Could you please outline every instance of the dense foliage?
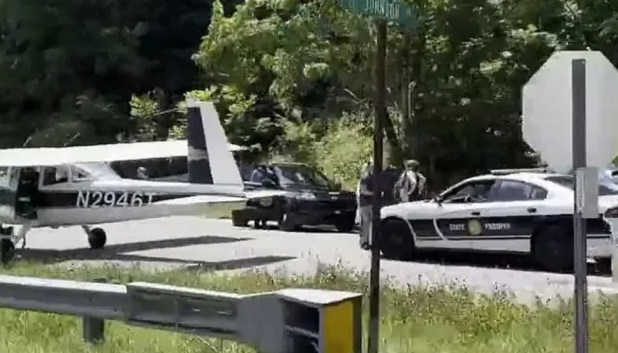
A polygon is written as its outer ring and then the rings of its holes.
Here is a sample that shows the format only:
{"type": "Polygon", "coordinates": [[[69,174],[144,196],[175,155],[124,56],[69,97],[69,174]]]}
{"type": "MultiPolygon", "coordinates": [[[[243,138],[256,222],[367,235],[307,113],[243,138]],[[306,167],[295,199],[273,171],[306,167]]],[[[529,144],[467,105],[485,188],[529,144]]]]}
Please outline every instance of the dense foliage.
{"type": "MultiPolygon", "coordinates": [[[[205,1],[99,0],[78,1],[30,0],[3,0],[0,4],[0,123],[1,147],[20,146],[30,137],[29,145],[88,144],[121,140],[163,139],[182,133],[182,116],[175,108],[187,93],[214,100],[234,143],[258,146],[264,153],[284,155],[322,166],[346,181],[354,178],[358,167],[370,157],[373,84],[374,29],[371,20],[343,11],[336,0],[258,0],[214,2],[205,1]]],[[[607,0],[550,0],[542,2],[527,0],[417,0],[412,2],[421,20],[414,33],[406,33],[393,26],[388,37],[388,94],[389,116],[386,133],[393,164],[410,155],[419,160],[438,183],[492,167],[516,167],[530,164],[519,129],[521,87],[553,50],[590,48],[603,51],[614,64],[618,59],[615,43],[618,36],[618,2],[607,0]]]]}

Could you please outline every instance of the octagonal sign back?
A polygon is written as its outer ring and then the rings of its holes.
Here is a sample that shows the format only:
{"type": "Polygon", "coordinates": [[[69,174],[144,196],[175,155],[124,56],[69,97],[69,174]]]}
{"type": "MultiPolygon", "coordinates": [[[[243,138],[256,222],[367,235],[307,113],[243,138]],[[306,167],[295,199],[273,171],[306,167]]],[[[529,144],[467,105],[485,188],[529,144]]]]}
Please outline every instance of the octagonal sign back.
{"type": "Polygon", "coordinates": [[[522,97],[522,130],[524,139],[536,152],[540,153],[542,160],[548,164],[550,168],[560,172],[566,172],[572,170],[572,103],[571,64],[573,59],[586,59],[586,133],[587,165],[603,168],[609,164],[618,152],[618,71],[602,53],[597,51],[561,51],[553,54],[530,79],[523,88],[522,97]]]}

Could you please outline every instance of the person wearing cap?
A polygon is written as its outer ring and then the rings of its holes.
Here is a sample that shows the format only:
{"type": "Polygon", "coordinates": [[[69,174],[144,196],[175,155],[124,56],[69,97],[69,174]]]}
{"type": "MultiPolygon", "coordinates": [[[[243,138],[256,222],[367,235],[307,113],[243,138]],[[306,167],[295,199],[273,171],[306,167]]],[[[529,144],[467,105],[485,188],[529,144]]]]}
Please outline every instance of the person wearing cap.
{"type": "Polygon", "coordinates": [[[148,173],[146,167],[142,166],[141,166],[137,168],[136,174],[138,179],[146,180],[149,179],[148,173]]]}
{"type": "Polygon", "coordinates": [[[397,182],[397,187],[400,202],[407,202],[421,199],[425,191],[426,183],[426,178],[418,171],[419,161],[412,159],[404,162],[405,169],[401,174],[397,182]]]}

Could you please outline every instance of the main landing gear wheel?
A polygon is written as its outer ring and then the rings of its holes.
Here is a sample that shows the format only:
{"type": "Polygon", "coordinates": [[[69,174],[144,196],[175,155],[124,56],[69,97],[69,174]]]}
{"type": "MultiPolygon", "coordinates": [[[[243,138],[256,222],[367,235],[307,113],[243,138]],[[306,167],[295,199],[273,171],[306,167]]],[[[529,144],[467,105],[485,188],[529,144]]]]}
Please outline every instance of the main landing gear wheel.
{"type": "Polygon", "coordinates": [[[93,228],[89,230],[88,235],[88,241],[91,248],[92,249],[100,249],[104,247],[106,243],[106,235],[105,231],[101,228],[93,228]]]}
{"type": "Polygon", "coordinates": [[[412,260],[416,253],[416,248],[413,236],[407,224],[403,220],[395,219],[387,219],[381,226],[381,232],[379,242],[377,245],[380,247],[381,251],[385,258],[395,260],[412,260]]]}
{"type": "Polygon", "coordinates": [[[12,240],[4,238],[5,239],[0,239],[0,259],[2,263],[3,264],[7,264],[14,258],[15,254],[15,246],[12,240]]]}

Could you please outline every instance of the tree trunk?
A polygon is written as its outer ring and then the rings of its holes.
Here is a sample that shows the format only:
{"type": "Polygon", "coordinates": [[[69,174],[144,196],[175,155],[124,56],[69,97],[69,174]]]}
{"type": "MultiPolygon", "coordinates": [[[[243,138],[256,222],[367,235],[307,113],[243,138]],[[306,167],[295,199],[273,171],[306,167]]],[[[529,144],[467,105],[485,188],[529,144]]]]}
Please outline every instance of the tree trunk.
{"type": "Polygon", "coordinates": [[[392,165],[399,166],[403,164],[403,155],[402,146],[398,139],[396,131],[393,123],[387,110],[384,115],[385,117],[384,125],[385,133],[389,145],[391,158],[390,157],[390,162],[392,165]]]}
{"type": "Polygon", "coordinates": [[[155,96],[158,106],[159,113],[154,119],[155,125],[154,130],[155,134],[154,139],[160,141],[167,140],[169,136],[169,131],[173,122],[173,111],[171,110],[172,106],[171,102],[171,98],[168,92],[158,86],[155,90],[155,96]]]}
{"type": "Polygon", "coordinates": [[[412,97],[418,97],[420,93],[425,92],[424,79],[424,66],[426,47],[426,35],[423,28],[421,27],[414,40],[411,40],[409,50],[414,50],[415,55],[411,55],[410,60],[410,64],[408,74],[408,85],[414,81],[414,88],[408,92],[408,107],[409,105],[408,117],[404,121],[404,134],[406,143],[405,148],[406,154],[412,157],[419,152],[420,143],[418,142],[419,136],[415,130],[415,119],[423,110],[423,104],[422,100],[415,99],[412,97]]]}

